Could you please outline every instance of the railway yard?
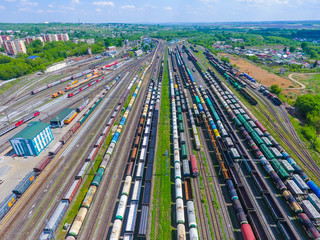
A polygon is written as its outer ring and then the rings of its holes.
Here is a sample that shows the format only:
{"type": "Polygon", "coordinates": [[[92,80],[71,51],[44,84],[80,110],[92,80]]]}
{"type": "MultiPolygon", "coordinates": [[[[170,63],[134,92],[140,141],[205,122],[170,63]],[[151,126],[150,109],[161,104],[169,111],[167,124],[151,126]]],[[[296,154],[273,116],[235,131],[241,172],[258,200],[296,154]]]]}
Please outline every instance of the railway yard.
{"type": "Polygon", "coordinates": [[[23,80],[23,84],[8,90],[1,99],[2,123],[10,118],[11,122],[0,127],[0,202],[0,239],[6,240],[19,239],[68,239],[113,239],[171,239],[245,239],[320,239],[320,170],[299,138],[291,123],[284,104],[266,88],[260,87],[250,75],[240,72],[202,47],[183,42],[167,45],[166,41],[153,39],[154,49],[137,58],[130,58],[124,53],[113,59],[99,58],[87,58],[77,64],[30,79],[23,80]],[[9,141],[33,120],[50,124],[54,138],[38,156],[16,156],[9,141]],[[62,121],[59,117],[64,112],[68,112],[62,121]]]}

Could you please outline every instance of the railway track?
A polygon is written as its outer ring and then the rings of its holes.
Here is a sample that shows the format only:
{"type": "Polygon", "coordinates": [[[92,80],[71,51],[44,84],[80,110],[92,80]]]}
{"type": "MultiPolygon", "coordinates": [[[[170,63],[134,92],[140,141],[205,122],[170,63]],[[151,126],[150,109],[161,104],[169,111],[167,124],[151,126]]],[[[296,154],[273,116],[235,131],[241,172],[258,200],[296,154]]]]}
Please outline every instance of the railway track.
{"type": "MultiPolygon", "coordinates": [[[[79,235],[80,239],[89,239],[96,235],[96,239],[106,239],[111,229],[110,224],[114,214],[115,205],[119,197],[120,183],[122,182],[125,168],[121,167],[126,165],[126,162],[129,156],[130,151],[116,150],[116,154],[112,157],[111,162],[112,166],[108,166],[108,173],[106,173],[107,177],[100,184],[98,193],[90,210],[89,215],[84,223],[85,225],[81,230],[79,235]],[[104,206],[111,211],[106,211],[101,214],[101,207],[104,206]],[[105,195],[111,188],[112,192],[108,194],[109,199],[106,199],[105,195]],[[116,176],[114,176],[114,171],[118,170],[116,176]]],[[[120,138],[119,146],[125,146],[132,145],[133,138],[135,131],[134,131],[140,111],[135,111],[133,115],[130,116],[127,122],[131,124],[127,126],[126,125],[125,130],[128,134],[120,138]]],[[[139,95],[137,103],[135,103],[135,107],[140,110],[141,108],[147,92],[147,87],[150,81],[144,81],[142,86],[143,90],[139,95]]],[[[155,62],[151,68],[151,73],[155,67],[155,62]]],[[[157,51],[153,52],[156,56],[157,51]]],[[[148,80],[148,73],[146,77],[148,80]]]]}
{"type": "MultiPolygon", "coordinates": [[[[280,106],[275,109],[273,108],[273,104],[265,96],[261,96],[261,94],[251,89],[247,88],[248,91],[256,97],[260,99],[263,103],[269,112],[269,113],[264,110],[262,106],[258,105],[256,106],[259,111],[266,117],[272,126],[272,128],[279,136],[283,143],[289,147],[296,155],[309,171],[310,170],[319,180],[320,176],[320,169],[316,162],[313,159],[303,143],[302,142],[296,132],[285,110],[280,106]],[[270,113],[271,113],[274,117],[278,125],[274,122],[270,120],[270,113]],[[286,135],[285,136],[280,129],[282,129],[286,135]],[[283,118],[284,122],[281,121],[283,118]],[[289,141],[288,136],[290,139],[289,141]]],[[[222,79],[224,79],[219,72],[214,69],[212,70],[222,79]]]]}
{"type": "MultiPolygon", "coordinates": [[[[201,184],[200,177],[196,179],[193,179],[192,184],[195,190],[196,197],[195,198],[196,211],[198,215],[199,227],[199,231],[201,239],[212,239],[213,234],[214,239],[223,239],[222,227],[219,218],[218,214],[214,207],[214,202],[213,193],[209,182],[203,157],[200,150],[196,152],[198,162],[199,166],[198,166],[200,174],[203,178],[203,189],[202,188],[201,184]],[[204,201],[202,194],[202,190],[204,191],[205,197],[207,201],[207,211],[205,205],[201,203],[204,201]],[[212,234],[210,229],[209,218],[212,228],[212,234]]],[[[185,112],[183,115],[184,123],[186,123],[188,127],[188,131],[186,131],[186,139],[195,140],[189,135],[191,126],[190,121],[186,117],[185,112]]],[[[193,148],[191,143],[187,140],[189,152],[193,153],[193,148]]],[[[207,159],[210,159],[210,156],[207,154],[205,154],[207,159]]],[[[202,139],[201,139],[203,146],[206,142],[202,139]]],[[[179,78],[182,79],[179,73],[179,78]]],[[[220,188],[219,184],[217,188],[220,188]]],[[[212,172],[209,174],[212,175],[212,172]]]]}
{"type": "MultiPolygon", "coordinates": [[[[78,160],[82,158],[82,151],[74,155],[72,159],[67,157],[58,160],[54,166],[55,171],[49,172],[47,177],[33,193],[32,196],[35,200],[36,203],[33,205],[46,206],[50,206],[52,199],[56,199],[56,197],[60,196],[67,191],[67,183],[63,186],[59,186],[59,184],[55,184],[54,189],[50,189],[51,190],[49,194],[46,198],[42,200],[40,196],[43,192],[46,193],[48,189],[43,189],[45,184],[50,185],[54,180],[52,179],[60,179],[64,178],[64,182],[69,182],[68,179],[70,180],[70,176],[74,176],[69,170],[66,176],[66,170],[63,171],[64,176],[58,175],[58,171],[55,169],[60,169],[63,165],[67,170],[72,169],[71,165],[72,166],[77,166],[78,160]],[[43,201],[36,201],[40,199],[43,201]],[[49,179],[51,179],[49,183],[49,179]]],[[[25,235],[17,237],[18,234],[21,234],[22,229],[23,234],[28,233],[27,235],[32,239],[34,239],[30,236],[41,232],[43,228],[43,224],[45,223],[44,218],[54,211],[53,207],[49,212],[47,207],[40,208],[32,218],[36,220],[38,226],[38,230],[29,231],[31,229],[27,229],[27,225],[31,228],[35,228],[34,224],[30,223],[30,219],[28,223],[21,221],[22,216],[28,216],[28,211],[30,211],[30,206],[26,200],[22,205],[20,209],[19,214],[16,214],[14,218],[10,219],[10,223],[15,223],[7,227],[1,234],[3,236],[9,235],[9,237],[3,239],[25,239],[25,235]],[[14,237],[10,237],[10,230],[14,229],[14,224],[16,228],[24,226],[20,231],[11,231],[14,237]]],[[[100,121],[95,124],[96,128],[89,129],[88,133],[91,131],[95,131],[98,126],[102,126],[103,121],[104,121],[109,113],[110,116],[110,111],[105,111],[100,117],[100,121]]],[[[111,98],[111,101],[107,102],[106,108],[110,108],[110,104],[114,104],[113,109],[117,103],[116,98],[111,98]]],[[[87,140],[86,142],[82,142],[84,153],[86,148],[85,146],[90,146],[90,144],[87,140]]],[[[80,170],[81,166],[78,166],[73,172],[73,173],[80,170]]],[[[121,95],[115,96],[120,99],[121,95]]],[[[122,88],[122,92],[124,92],[125,88],[122,88]]],[[[32,197],[30,195],[28,200],[32,197]]],[[[51,204],[56,206],[57,204],[51,204]]]]}
{"type": "MultiPolygon", "coordinates": [[[[201,191],[201,185],[199,179],[200,178],[193,178],[192,181],[192,185],[194,190],[195,196],[193,200],[195,204],[195,207],[198,218],[198,226],[200,238],[204,240],[207,239],[211,239],[211,232],[208,220],[208,216],[206,216],[206,212],[204,204],[202,202],[203,199],[201,191]]],[[[184,112],[183,117],[184,125],[187,126],[185,133],[186,133],[186,138],[187,148],[189,152],[189,156],[193,151],[193,145],[191,142],[195,141],[194,140],[190,133],[192,130],[190,126],[190,124],[186,117],[184,112]]],[[[197,161],[200,162],[200,160],[197,161]]]]}
{"type": "MultiPolygon", "coordinates": [[[[290,120],[285,112],[280,110],[279,112],[274,109],[271,105],[269,100],[264,97],[265,96],[260,97],[259,94],[253,92],[253,91],[251,92],[261,99],[265,104],[269,112],[271,112],[280,126],[284,131],[286,135],[283,134],[277,125],[277,124],[272,121],[269,121],[273,127],[273,130],[277,132],[280,138],[296,155],[307,168],[318,178],[320,178],[320,170],[318,166],[314,161],[307,150],[306,150],[304,145],[301,141],[292,125],[290,120]],[[282,118],[285,122],[285,124],[279,119],[282,118]],[[287,136],[289,136],[292,141],[288,140],[287,136]],[[299,150],[297,150],[297,146],[299,146],[299,150]],[[293,131],[296,134],[292,134],[293,131]],[[291,141],[295,143],[293,145],[291,141]]],[[[267,119],[270,115],[259,105],[259,110],[264,114],[267,119]]],[[[282,109],[284,108],[280,107],[276,110],[282,109]]]]}

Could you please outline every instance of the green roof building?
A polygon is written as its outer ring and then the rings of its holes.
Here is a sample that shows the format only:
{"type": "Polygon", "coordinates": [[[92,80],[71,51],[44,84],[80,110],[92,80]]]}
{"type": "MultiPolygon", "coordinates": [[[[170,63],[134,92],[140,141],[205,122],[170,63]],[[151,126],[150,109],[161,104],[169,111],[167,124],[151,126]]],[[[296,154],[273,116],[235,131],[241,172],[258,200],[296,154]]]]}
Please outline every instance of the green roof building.
{"type": "Polygon", "coordinates": [[[49,124],[43,122],[35,121],[29,123],[27,127],[22,130],[14,136],[9,140],[13,148],[16,155],[21,156],[37,156],[54,138],[49,124]]]}
{"type": "Polygon", "coordinates": [[[63,109],[57,116],[50,120],[50,123],[51,127],[55,128],[58,127],[63,127],[64,125],[64,120],[65,120],[70,116],[72,116],[75,112],[75,110],[73,109],[63,109]]]}

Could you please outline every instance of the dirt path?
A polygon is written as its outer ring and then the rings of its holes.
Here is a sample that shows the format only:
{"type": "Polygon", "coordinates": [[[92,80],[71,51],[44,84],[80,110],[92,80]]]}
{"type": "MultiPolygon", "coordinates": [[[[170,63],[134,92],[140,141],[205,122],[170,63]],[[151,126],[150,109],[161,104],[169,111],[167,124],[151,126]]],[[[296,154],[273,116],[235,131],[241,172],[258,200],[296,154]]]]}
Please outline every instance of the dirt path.
{"type": "MultiPolygon", "coordinates": [[[[302,87],[296,88],[285,88],[283,89],[298,90],[305,89],[306,87],[306,86],[293,78],[293,75],[299,75],[299,73],[292,73],[288,75],[289,79],[296,83],[300,85],[302,87]]],[[[304,74],[306,73],[301,73],[301,75],[304,74]]]]}

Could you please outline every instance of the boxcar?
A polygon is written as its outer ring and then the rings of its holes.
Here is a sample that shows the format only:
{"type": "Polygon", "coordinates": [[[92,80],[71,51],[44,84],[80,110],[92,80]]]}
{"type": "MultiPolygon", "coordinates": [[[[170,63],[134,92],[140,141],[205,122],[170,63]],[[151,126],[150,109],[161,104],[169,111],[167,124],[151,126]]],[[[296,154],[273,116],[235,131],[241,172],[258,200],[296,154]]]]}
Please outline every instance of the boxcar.
{"type": "Polygon", "coordinates": [[[197,163],[197,160],[195,155],[190,155],[191,165],[192,169],[192,173],[193,177],[197,177],[199,174],[197,163]]]}

